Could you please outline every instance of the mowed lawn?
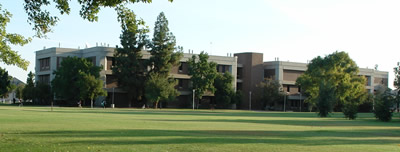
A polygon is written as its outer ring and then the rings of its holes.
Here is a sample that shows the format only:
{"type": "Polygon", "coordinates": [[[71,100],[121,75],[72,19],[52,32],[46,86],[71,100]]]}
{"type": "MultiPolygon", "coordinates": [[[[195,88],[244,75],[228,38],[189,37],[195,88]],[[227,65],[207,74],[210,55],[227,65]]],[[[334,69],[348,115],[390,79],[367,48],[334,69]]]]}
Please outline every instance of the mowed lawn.
{"type": "Polygon", "coordinates": [[[400,122],[399,117],[396,113],[394,121],[386,123],[375,120],[372,113],[359,114],[359,118],[354,121],[344,119],[342,113],[334,113],[330,118],[318,118],[316,113],[270,112],[262,112],[235,110],[214,110],[164,109],[160,110],[148,109],[118,109],[56,108],[51,112],[49,107],[20,107],[5,105],[0,105],[0,152],[15,151],[68,151],[72,152],[79,151],[160,151],[164,152],[179,151],[227,151],[231,152],[238,151],[294,151],[298,152],[302,151],[313,152],[311,151],[341,152],[345,151],[358,152],[396,152],[400,151],[400,122]]]}

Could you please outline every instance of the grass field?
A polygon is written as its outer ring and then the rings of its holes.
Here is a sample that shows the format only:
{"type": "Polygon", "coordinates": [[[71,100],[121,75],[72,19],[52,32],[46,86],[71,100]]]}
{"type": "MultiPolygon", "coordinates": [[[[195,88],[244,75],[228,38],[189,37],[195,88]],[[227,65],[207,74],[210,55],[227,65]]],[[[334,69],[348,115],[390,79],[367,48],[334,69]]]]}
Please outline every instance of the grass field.
{"type": "Polygon", "coordinates": [[[0,105],[0,152],[15,151],[96,151],[160,151],[164,152],[171,151],[283,151],[305,151],[310,152],[314,151],[339,152],[347,151],[372,152],[396,152],[400,151],[400,121],[397,114],[394,121],[388,123],[376,121],[371,113],[359,114],[359,118],[354,121],[344,119],[342,113],[334,113],[330,118],[318,118],[315,113],[301,113],[263,112],[224,110],[206,110],[168,109],[164,110],[144,109],[101,109],[55,108],[52,113],[49,107],[20,107],[4,105],[0,105]]]}

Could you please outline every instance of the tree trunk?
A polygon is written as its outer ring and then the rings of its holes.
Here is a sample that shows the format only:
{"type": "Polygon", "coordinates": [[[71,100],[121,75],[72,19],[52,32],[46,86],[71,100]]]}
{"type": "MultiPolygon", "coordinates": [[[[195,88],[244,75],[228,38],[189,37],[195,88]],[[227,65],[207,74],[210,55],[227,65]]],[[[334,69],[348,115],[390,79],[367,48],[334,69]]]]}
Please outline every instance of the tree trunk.
{"type": "Polygon", "coordinates": [[[157,109],[158,105],[158,101],[156,101],[155,106],[154,108],[157,109]]]}
{"type": "Polygon", "coordinates": [[[93,108],[93,99],[91,99],[91,108],[93,108]]]}

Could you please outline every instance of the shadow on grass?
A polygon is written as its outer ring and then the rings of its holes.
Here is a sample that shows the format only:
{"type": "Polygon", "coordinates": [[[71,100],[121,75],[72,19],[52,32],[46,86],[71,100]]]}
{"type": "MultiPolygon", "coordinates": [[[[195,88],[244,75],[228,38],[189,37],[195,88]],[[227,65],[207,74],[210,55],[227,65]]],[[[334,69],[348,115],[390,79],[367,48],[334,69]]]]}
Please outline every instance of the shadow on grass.
{"type": "Polygon", "coordinates": [[[31,136],[43,138],[69,138],[66,143],[81,144],[103,144],[118,145],[141,144],[252,144],[256,143],[275,144],[279,144],[314,145],[345,145],[358,144],[371,145],[394,144],[400,143],[400,132],[397,130],[374,130],[352,131],[324,131],[320,130],[312,131],[248,131],[226,130],[205,130],[201,131],[197,130],[186,130],[182,131],[174,130],[105,130],[103,131],[46,131],[22,133],[23,136],[31,136]],[[80,138],[89,138],[91,139],[77,140],[80,138]],[[380,138],[378,139],[367,139],[368,137],[373,138],[380,138]]]}
{"type": "Polygon", "coordinates": [[[318,119],[310,120],[299,119],[281,120],[265,120],[243,119],[205,119],[187,120],[183,120],[161,119],[146,119],[149,121],[155,121],[178,122],[199,122],[222,123],[226,122],[231,123],[250,123],[262,124],[285,125],[299,126],[320,127],[352,127],[350,126],[358,127],[356,126],[365,127],[397,127],[399,126],[399,122],[395,121],[391,122],[382,122],[375,120],[335,120],[327,120],[323,118],[316,118],[318,119]]]}

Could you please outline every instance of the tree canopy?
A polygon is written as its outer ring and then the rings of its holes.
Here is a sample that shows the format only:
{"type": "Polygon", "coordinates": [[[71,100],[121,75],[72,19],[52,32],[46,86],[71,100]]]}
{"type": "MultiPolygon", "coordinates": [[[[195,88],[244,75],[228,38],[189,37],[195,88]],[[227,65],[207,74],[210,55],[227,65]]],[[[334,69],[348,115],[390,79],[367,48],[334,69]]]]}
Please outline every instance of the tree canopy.
{"type": "MultiPolygon", "coordinates": [[[[59,19],[58,15],[54,15],[54,12],[51,13],[49,10],[54,9],[48,6],[55,6],[55,9],[58,10],[61,15],[69,14],[71,9],[70,7],[71,1],[67,0],[24,0],[24,9],[28,16],[27,22],[31,25],[36,37],[40,38],[45,37],[47,33],[52,32],[52,27],[55,26],[60,19],[59,19]]],[[[30,42],[32,38],[26,38],[21,35],[13,33],[8,33],[6,30],[7,25],[10,21],[12,14],[6,10],[2,8],[0,3],[0,62],[3,62],[8,65],[15,65],[25,70],[28,68],[29,62],[25,60],[19,55],[17,51],[11,49],[11,45],[18,45],[22,46],[30,42]]],[[[81,5],[81,9],[79,13],[82,18],[91,22],[98,21],[98,14],[102,8],[108,7],[115,8],[118,12],[118,8],[128,4],[141,3],[151,3],[153,0],[77,0],[77,4],[81,5]]],[[[171,2],[174,0],[167,0],[171,2]]]]}
{"type": "MultiPolygon", "coordinates": [[[[86,77],[91,76],[98,80],[101,67],[95,66],[90,62],[86,59],[74,57],[66,57],[61,63],[61,67],[54,71],[55,77],[51,82],[52,88],[56,96],[57,97],[66,100],[71,104],[73,104],[80,100],[88,99],[88,91],[94,91],[90,90],[86,86],[88,82],[86,77]]],[[[102,88],[102,84],[100,87],[102,88]]]]}
{"type": "MultiPolygon", "coordinates": [[[[306,102],[315,105],[320,97],[321,98],[319,89],[322,82],[330,83],[329,84],[336,87],[332,90],[334,93],[334,105],[344,105],[344,107],[349,106],[345,104],[354,104],[358,105],[360,100],[366,93],[364,86],[365,82],[365,78],[358,75],[359,70],[355,62],[351,59],[347,53],[343,52],[337,52],[337,51],[323,58],[319,56],[315,58],[307,65],[307,69],[304,74],[299,77],[296,81],[297,85],[304,89],[307,96],[306,102]]],[[[347,110],[345,107],[341,110],[347,110]]]]}
{"type": "Polygon", "coordinates": [[[216,91],[214,93],[217,106],[224,108],[236,101],[236,100],[232,99],[235,98],[235,92],[232,85],[233,77],[229,72],[224,72],[226,73],[217,73],[216,77],[214,81],[214,87],[216,91]]]}
{"type": "Polygon", "coordinates": [[[173,51],[177,49],[176,46],[176,40],[173,34],[169,30],[168,25],[168,21],[163,12],[161,12],[157,18],[157,20],[155,24],[153,38],[150,44],[150,48],[151,50],[149,51],[152,56],[150,58],[150,65],[148,66],[152,67],[151,71],[149,72],[154,72],[159,74],[162,75],[168,76],[169,72],[170,72],[172,67],[178,65],[181,58],[182,58],[183,54],[182,52],[175,52],[173,51]]]}
{"type": "Polygon", "coordinates": [[[10,45],[18,45],[22,46],[30,42],[31,40],[30,38],[26,38],[21,35],[14,33],[9,33],[6,31],[7,25],[10,21],[12,14],[6,10],[2,8],[1,3],[0,6],[0,62],[2,62],[8,65],[15,65],[25,70],[27,70],[27,68],[29,64],[29,62],[25,60],[19,55],[17,51],[13,50],[10,45]]]}
{"type": "Polygon", "coordinates": [[[176,84],[177,86],[177,81],[173,79],[169,79],[169,78],[157,73],[150,73],[146,82],[145,89],[146,94],[146,99],[151,102],[155,104],[155,108],[157,108],[159,101],[168,101],[173,99],[177,96],[179,96],[179,92],[175,89],[176,84]]]}
{"type": "Polygon", "coordinates": [[[11,86],[11,78],[8,74],[8,73],[4,68],[3,70],[0,66],[0,97],[2,97],[6,96],[6,94],[9,90],[11,86]]]}
{"type": "Polygon", "coordinates": [[[281,86],[279,82],[279,81],[271,79],[272,78],[266,78],[259,84],[257,84],[258,92],[256,92],[256,97],[257,95],[259,99],[260,98],[263,108],[264,108],[269,105],[275,105],[275,107],[278,103],[278,101],[283,101],[283,95],[280,91],[281,86]]]}
{"type": "Polygon", "coordinates": [[[114,74],[118,80],[118,84],[123,90],[127,91],[129,103],[129,106],[132,106],[133,101],[140,101],[144,95],[144,86],[146,78],[146,73],[147,67],[146,63],[142,60],[142,56],[141,52],[149,43],[147,32],[148,34],[149,30],[144,25],[144,20],[137,20],[134,12],[124,7],[119,7],[117,13],[118,11],[118,19],[121,25],[122,30],[122,34],[120,36],[120,41],[123,48],[117,48],[114,53],[115,63],[112,69],[114,74]]]}
{"type": "Polygon", "coordinates": [[[208,62],[208,58],[209,58],[208,54],[203,51],[198,55],[198,60],[196,56],[197,55],[193,55],[191,59],[188,60],[189,68],[189,75],[191,76],[192,86],[194,90],[195,88],[195,98],[197,99],[201,99],[204,94],[208,91],[212,93],[214,93],[215,92],[214,81],[217,75],[217,71],[216,68],[217,64],[214,62],[208,62]]]}
{"type": "Polygon", "coordinates": [[[22,96],[24,100],[33,100],[35,97],[36,92],[35,94],[34,78],[36,76],[30,71],[28,74],[27,83],[23,90],[23,94],[22,96]]]}

